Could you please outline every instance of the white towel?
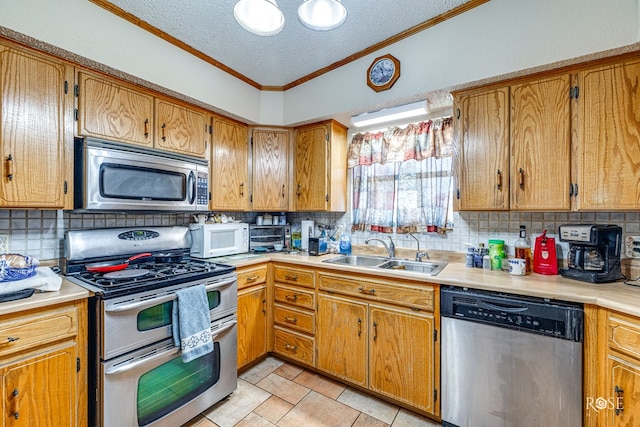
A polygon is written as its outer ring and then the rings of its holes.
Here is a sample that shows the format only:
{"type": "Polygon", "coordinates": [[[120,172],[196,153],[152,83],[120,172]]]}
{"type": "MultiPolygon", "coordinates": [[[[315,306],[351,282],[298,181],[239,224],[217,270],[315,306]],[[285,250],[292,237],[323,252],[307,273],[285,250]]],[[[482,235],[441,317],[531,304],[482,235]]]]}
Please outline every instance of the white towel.
{"type": "Polygon", "coordinates": [[[0,295],[7,294],[30,288],[32,288],[39,292],[52,291],[59,291],[62,283],[62,278],[55,273],[50,267],[37,267],[35,270],[36,274],[34,276],[24,279],[13,281],[0,282],[0,295]]]}
{"type": "Polygon", "coordinates": [[[211,331],[211,324],[206,290],[204,285],[198,285],[176,291],[177,300],[173,303],[172,320],[172,328],[175,345],[180,347],[182,351],[182,361],[186,363],[213,351],[213,343],[211,331]]]}

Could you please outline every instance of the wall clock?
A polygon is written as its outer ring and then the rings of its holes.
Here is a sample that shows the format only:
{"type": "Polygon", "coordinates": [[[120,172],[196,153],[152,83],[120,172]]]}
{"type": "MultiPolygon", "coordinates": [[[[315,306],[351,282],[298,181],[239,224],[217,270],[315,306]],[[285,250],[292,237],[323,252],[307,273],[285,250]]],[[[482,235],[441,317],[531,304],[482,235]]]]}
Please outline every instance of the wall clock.
{"type": "Polygon", "coordinates": [[[400,61],[391,55],[387,54],[377,58],[374,60],[367,71],[367,85],[377,92],[378,92],[390,89],[400,76],[400,61]]]}

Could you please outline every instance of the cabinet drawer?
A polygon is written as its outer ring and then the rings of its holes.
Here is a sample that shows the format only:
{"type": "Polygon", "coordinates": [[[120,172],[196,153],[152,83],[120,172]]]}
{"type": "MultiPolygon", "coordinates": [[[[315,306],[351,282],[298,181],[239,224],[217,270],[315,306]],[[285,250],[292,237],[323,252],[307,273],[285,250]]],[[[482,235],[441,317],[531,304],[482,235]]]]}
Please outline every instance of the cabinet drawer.
{"type": "Polygon", "coordinates": [[[264,265],[256,267],[246,268],[239,269],[237,273],[238,289],[241,289],[258,284],[266,282],[267,274],[267,265],[264,265]]]}
{"type": "Polygon", "coordinates": [[[314,339],[290,331],[284,330],[278,327],[274,327],[275,340],[274,341],[274,348],[276,352],[283,355],[297,360],[310,366],[314,366],[314,339]]]}
{"type": "Polygon", "coordinates": [[[60,309],[47,311],[35,314],[29,314],[17,317],[7,320],[0,320],[1,324],[0,329],[0,357],[5,356],[9,354],[77,335],[78,327],[78,319],[77,312],[75,307],[66,307],[60,309]]]}
{"type": "Polygon", "coordinates": [[[640,358],[640,319],[635,317],[626,315],[619,313],[612,313],[609,315],[608,330],[608,341],[610,347],[626,353],[636,358],[640,358]]]}
{"type": "Polygon", "coordinates": [[[284,285],[274,284],[274,301],[311,309],[315,309],[315,296],[313,292],[299,288],[283,286],[284,285]]]}
{"type": "Polygon", "coordinates": [[[294,329],[311,334],[315,334],[315,313],[311,312],[307,312],[289,307],[283,306],[275,303],[274,308],[274,323],[278,324],[282,326],[294,329]]]}
{"type": "Polygon", "coordinates": [[[315,288],[315,275],[313,270],[307,270],[302,268],[292,267],[286,267],[279,265],[274,265],[274,282],[286,283],[311,288],[315,288]]]}
{"type": "Polygon", "coordinates": [[[432,285],[412,284],[400,280],[396,281],[386,280],[356,280],[324,273],[319,275],[319,288],[326,291],[349,295],[358,296],[367,299],[377,301],[395,303],[417,308],[433,311],[434,307],[434,290],[432,285]]]}

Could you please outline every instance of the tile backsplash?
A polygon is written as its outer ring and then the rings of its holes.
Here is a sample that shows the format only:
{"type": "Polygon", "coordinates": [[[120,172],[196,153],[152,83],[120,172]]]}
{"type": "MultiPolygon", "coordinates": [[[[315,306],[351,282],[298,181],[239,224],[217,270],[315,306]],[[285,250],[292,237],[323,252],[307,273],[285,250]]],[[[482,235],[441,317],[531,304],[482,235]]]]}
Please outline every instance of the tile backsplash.
{"type": "MultiPolygon", "coordinates": [[[[621,225],[624,237],[640,235],[640,212],[590,212],[553,213],[533,212],[455,212],[454,217],[454,229],[445,235],[430,233],[417,235],[421,249],[466,252],[466,244],[476,245],[481,242],[487,245],[488,239],[503,239],[511,256],[513,252],[512,243],[518,238],[520,225],[525,225],[531,242],[546,229],[549,236],[557,238],[558,226],[567,223],[592,223],[621,225]]],[[[64,256],[63,245],[64,232],[68,230],[120,227],[187,225],[191,220],[191,215],[186,213],[145,215],[139,214],[80,214],[64,211],[36,210],[17,210],[1,209],[0,214],[0,234],[8,234],[8,252],[27,254],[43,260],[57,259],[64,256]]],[[[311,219],[318,225],[350,231],[350,215],[341,213],[287,213],[288,222],[293,224],[305,219],[311,219]]],[[[418,243],[409,235],[392,235],[396,247],[416,249],[418,243]]],[[[353,232],[351,243],[364,246],[366,238],[387,236],[369,232],[353,232]]],[[[248,223],[253,223],[258,213],[227,213],[248,223]]],[[[569,244],[560,243],[559,257],[565,258],[569,244]]]]}

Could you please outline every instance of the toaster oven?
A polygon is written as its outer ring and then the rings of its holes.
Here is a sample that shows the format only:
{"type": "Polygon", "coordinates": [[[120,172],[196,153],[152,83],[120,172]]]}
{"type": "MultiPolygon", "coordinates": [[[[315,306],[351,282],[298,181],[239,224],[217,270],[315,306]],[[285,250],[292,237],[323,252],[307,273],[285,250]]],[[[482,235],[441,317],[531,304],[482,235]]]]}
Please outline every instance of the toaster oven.
{"type": "Polygon", "coordinates": [[[265,225],[249,224],[249,250],[252,251],[258,248],[265,248],[268,250],[272,250],[275,244],[281,244],[285,250],[290,249],[290,225],[265,225]]]}

